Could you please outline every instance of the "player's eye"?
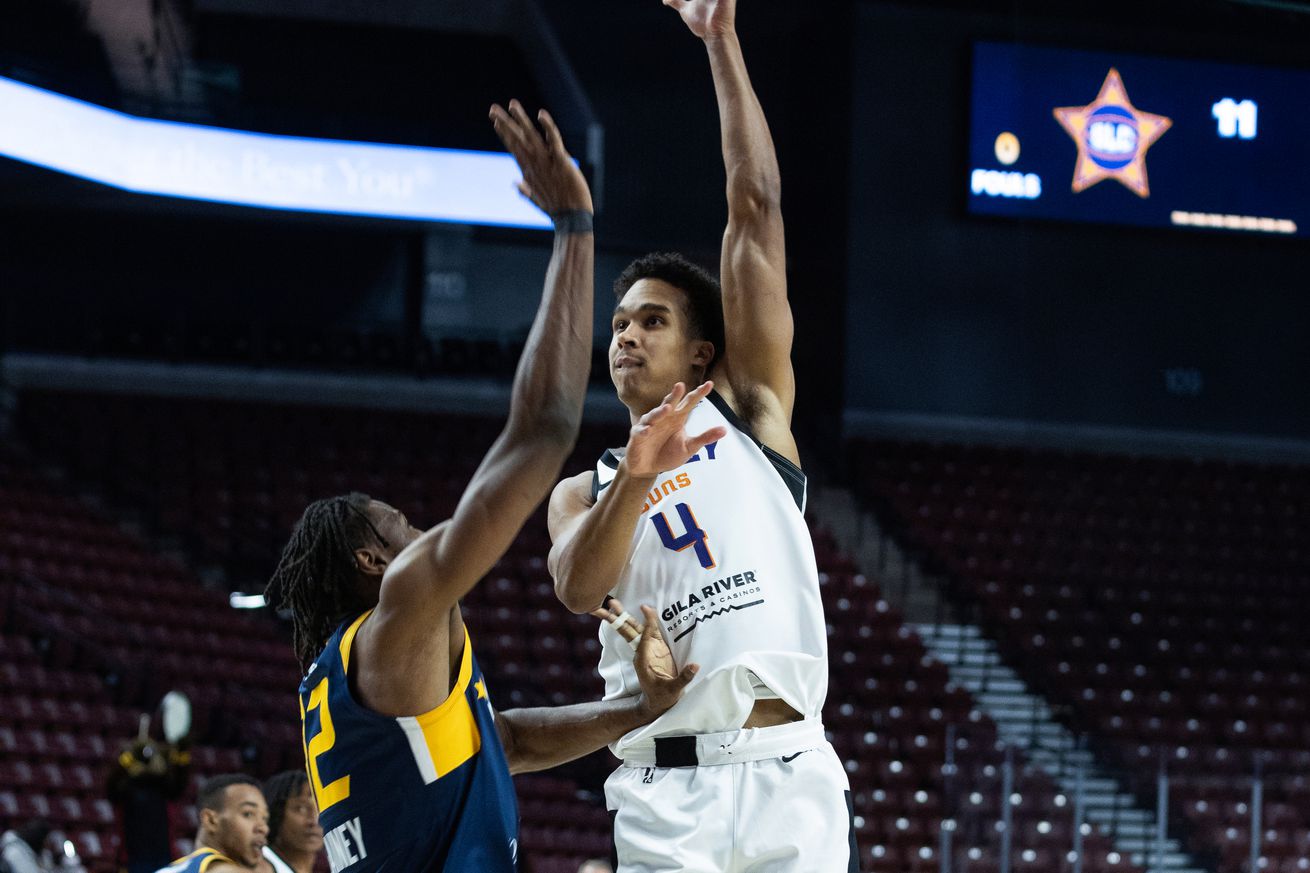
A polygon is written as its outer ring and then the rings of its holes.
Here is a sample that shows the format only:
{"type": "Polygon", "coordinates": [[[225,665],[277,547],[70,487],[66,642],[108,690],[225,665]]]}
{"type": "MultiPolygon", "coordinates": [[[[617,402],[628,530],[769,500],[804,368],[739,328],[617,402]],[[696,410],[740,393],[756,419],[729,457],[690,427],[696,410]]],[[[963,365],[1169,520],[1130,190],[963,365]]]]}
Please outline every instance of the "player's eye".
{"type": "Polygon", "coordinates": [[[614,331],[618,332],[624,329],[627,325],[627,323],[623,321],[616,321],[614,324],[614,331]]]}
{"type": "Polygon", "coordinates": [[[653,325],[662,323],[662,318],[658,316],[652,316],[647,319],[647,325],[653,325]]]}

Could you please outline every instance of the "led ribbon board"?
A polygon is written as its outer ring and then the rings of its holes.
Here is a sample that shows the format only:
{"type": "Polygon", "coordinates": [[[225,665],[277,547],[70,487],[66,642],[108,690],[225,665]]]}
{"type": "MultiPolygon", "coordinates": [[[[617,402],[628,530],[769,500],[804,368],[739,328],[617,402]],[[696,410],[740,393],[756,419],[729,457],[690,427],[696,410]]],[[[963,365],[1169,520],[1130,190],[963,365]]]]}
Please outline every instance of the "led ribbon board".
{"type": "Polygon", "coordinates": [[[1047,218],[1147,226],[1170,226],[1285,235],[1310,236],[1309,114],[1305,109],[1305,95],[1310,94],[1310,72],[1037,47],[1006,43],[979,42],[974,47],[967,201],[970,212],[1021,218],[1047,218]]]}
{"type": "Polygon", "coordinates": [[[135,117],[0,77],[0,155],[132,192],[264,208],[483,225],[549,228],[549,219],[515,190],[521,175],[510,154],[287,137],[135,117]]]}

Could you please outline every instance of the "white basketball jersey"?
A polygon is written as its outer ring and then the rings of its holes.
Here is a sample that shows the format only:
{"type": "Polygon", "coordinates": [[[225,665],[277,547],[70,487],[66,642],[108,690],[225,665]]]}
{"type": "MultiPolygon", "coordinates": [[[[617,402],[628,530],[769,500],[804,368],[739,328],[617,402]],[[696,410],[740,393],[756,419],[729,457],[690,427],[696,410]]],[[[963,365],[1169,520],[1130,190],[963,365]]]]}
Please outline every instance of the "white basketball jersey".
{"type": "Polygon", "coordinates": [[[266,845],[262,850],[263,857],[270,863],[274,873],[295,873],[295,871],[276,854],[270,847],[266,845]]]}
{"type": "MultiPolygon", "coordinates": [[[[677,705],[650,724],[629,733],[611,748],[621,758],[626,747],[661,736],[740,730],[758,698],[781,698],[806,718],[819,718],[828,685],[827,640],[813,547],[804,516],[806,477],[794,464],[758,442],[721,397],[713,392],[694,409],[685,428],[694,434],[722,424],[728,435],[703,449],[681,467],[661,474],[653,485],[636,528],[627,561],[611,592],[637,617],[642,604],[656,608],[678,667],[697,662],[701,669],[677,705]]],[[[602,624],[600,672],[606,683],[606,700],[639,693],[631,646],[607,624],[602,624]]],[[[598,496],[613,480],[619,459],[610,451],[598,462],[594,490],[598,496]]]]}

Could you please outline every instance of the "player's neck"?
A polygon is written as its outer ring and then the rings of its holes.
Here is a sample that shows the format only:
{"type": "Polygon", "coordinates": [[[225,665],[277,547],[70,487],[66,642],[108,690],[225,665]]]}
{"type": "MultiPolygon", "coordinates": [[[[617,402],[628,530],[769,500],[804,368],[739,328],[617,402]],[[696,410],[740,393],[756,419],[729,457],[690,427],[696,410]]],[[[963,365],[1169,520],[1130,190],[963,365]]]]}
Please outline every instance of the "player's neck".
{"type": "Polygon", "coordinates": [[[232,857],[229,853],[219,845],[219,841],[213,837],[215,836],[202,828],[197,834],[195,845],[195,849],[208,849],[219,853],[227,857],[232,857]]]}
{"type": "MultiPolygon", "coordinates": [[[[643,397],[630,400],[622,397],[619,398],[628,410],[631,424],[635,426],[641,417],[659,406],[667,395],[672,392],[674,386],[670,384],[661,391],[643,397]]],[[[682,381],[687,391],[691,391],[704,382],[703,371],[694,371],[684,376],[682,381]]]]}

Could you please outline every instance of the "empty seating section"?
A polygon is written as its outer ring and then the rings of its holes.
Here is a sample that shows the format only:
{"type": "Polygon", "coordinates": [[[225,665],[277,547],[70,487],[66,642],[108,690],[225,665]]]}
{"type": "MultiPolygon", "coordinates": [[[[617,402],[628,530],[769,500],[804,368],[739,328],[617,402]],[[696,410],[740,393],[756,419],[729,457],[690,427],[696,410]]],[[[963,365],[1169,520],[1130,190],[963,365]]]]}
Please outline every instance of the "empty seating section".
{"type": "MultiPolygon", "coordinates": [[[[230,569],[234,583],[248,590],[261,586],[301,509],[313,498],[359,489],[402,507],[417,524],[431,524],[449,513],[500,423],[481,418],[68,395],[24,395],[18,413],[24,441],[106,495],[111,506],[133,506],[157,530],[183,542],[191,553],[230,569]]],[[[830,629],[831,681],[825,721],[849,772],[864,870],[879,871],[937,870],[941,821],[953,821],[955,866],[982,873],[999,869],[1002,754],[994,727],[927,651],[895,610],[822,531],[814,532],[830,629]],[[948,737],[953,740],[956,769],[943,771],[948,737]]],[[[255,724],[262,754],[285,741],[284,765],[299,755],[294,708],[286,631],[264,620],[253,630],[177,564],[156,557],[139,541],[130,537],[137,565],[101,546],[113,559],[72,576],[53,556],[25,571],[59,576],[75,600],[98,596],[94,610],[54,609],[71,632],[89,635],[113,657],[131,656],[134,644],[184,674],[204,660],[219,688],[192,685],[220,747],[242,748],[255,724]],[[159,589],[148,612],[124,611],[114,602],[138,576],[159,589]],[[90,625],[88,615],[110,613],[131,624],[131,643],[90,625]],[[247,693],[239,708],[222,693],[237,688],[247,693]],[[191,604],[174,599],[174,583],[188,588],[191,604]],[[234,622],[230,633],[214,627],[220,621],[234,622]],[[215,646],[239,637],[241,645],[215,646]]],[[[556,704],[596,698],[602,686],[594,671],[598,650],[596,619],[571,615],[558,604],[544,563],[550,543],[540,516],[464,603],[469,625],[499,706],[556,704]]],[[[609,854],[609,821],[598,792],[613,762],[604,751],[554,772],[521,777],[522,845],[528,868],[538,873],[573,872],[581,858],[609,854]]],[[[1018,759],[1014,787],[1013,869],[1036,871],[1062,868],[1071,841],[1072,807],[1045,776],[1018,759]]],[[[1088,835],[1085,871],[1133,869],[1098,832],[1088,835]]],[[[588,468],[615,433],[586,427],[567,473],[588,468]]],[[[71,500],[67,511],[112,541],[124,535],[71,500]]],[[[259,758],[243,766],[261,770],[273,762],[259,758]]]]}
{"type": "Polygon", "coordinates": [[[1224,871],[1248,867],[1251,777],[1258,756],[1264,777],[1263,847],[1269,870],[1310,870],[1310,654],[1299,613],[1310,590],[1310,468],[878,441],[853,444],[851,459],[861,491],[889,527],[951,578],[1029,681],[1066,710],[1074,728],[1090,733],[1102,754],[1126,771],[1143,774],[1137,785],[1149,799],[1161,757],[1170,775],[1178,830],[1224,871]]]}
{"type": "MultiPolygon", "coordinates": [[[[143,541],[123,531],[39,471],[31,458],[0,449],[0,817],[9,825],[40,814],[70,834],[94,870],[113,869],[118,845],[113,809],[105,798],[109,764],[138,729],[138,714],[151,708],[166,688],[183,688],[195,702],[199,743],[242,744],[274,753],[278,764],[295,765],[299,755],[282,752],[296,738],[278,712],[297,715],[286,703],[285,687],[298,674],[276,627],[232,613],[223,595],[206,588],[177,562],[155,556],[143,541]]],[[[239,751],[202,745],[195,750],[195,777],[246,766],[239,751]]]]}

